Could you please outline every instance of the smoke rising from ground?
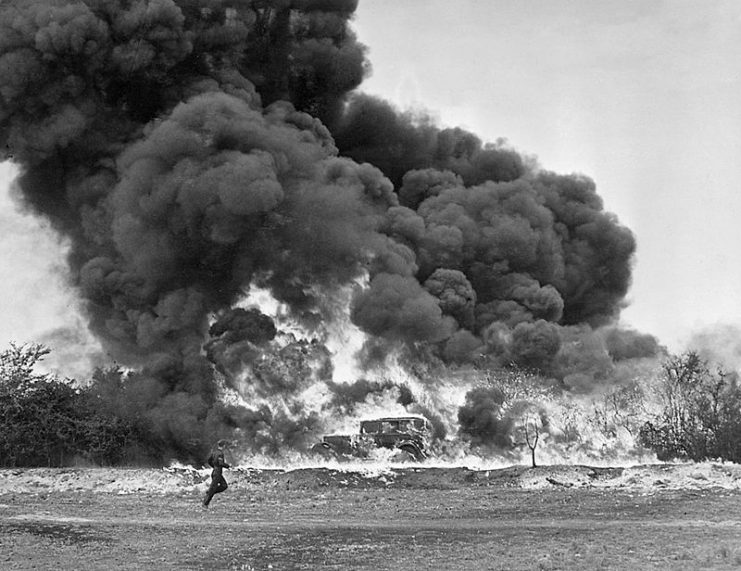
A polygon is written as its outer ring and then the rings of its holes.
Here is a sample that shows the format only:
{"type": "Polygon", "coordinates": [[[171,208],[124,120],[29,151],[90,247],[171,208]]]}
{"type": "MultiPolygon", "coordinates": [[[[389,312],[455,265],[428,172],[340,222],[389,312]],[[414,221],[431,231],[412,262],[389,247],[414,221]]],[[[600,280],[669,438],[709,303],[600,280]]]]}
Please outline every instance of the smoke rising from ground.
{"type": "MultiPolygon", "coordinates": [[[[130,375],[126,394],[164,449],[179,457],[196,457],[214,434],[240,429],[264,453],[301,445],[320,422],[308,391],[317,384],[340,403],[385,391],[385,384],[342,388],[332,380],[332,362],[325,346],[327,325],[338,315],[335,300],[348,285],[357,288],[348,311],[354,324],[368,335],[364,362],[382,362],[392,347],[411,361],[489,369],[511,365],[538,370],[581,392],[612,378],[621,360],[649,356],[659,350],[651,338],[613,329],[607,337],[594,329],[612,323],[623,307],[635,245],[634,235],[604,208],[591,179],[554,174],[534,166],[502,141],[489,144],[461,129],[439,129],[426,117],[400,113],[383,101],[353,92],[371,68],[348,23],[358,3],[353,0],[21,0],[0,7],[0,149],[23,169],[17,182],[25,203],[70,241],[69,279],[84,301],[90,327],[113,360],[136,371],[130,375]],[[296,324],[315,335],[312,340],[288,339],[268,315],[237,307],[253,286],[268,289],[296,324]],[[244,402],[231,407],[219,402],[220,391],[237,390],[244,402]]],[[[465,417],[466,426],[477,426],[474,394],[465,417]]],[[[433,411],[418,395],[417,406],[433,411]]]]}

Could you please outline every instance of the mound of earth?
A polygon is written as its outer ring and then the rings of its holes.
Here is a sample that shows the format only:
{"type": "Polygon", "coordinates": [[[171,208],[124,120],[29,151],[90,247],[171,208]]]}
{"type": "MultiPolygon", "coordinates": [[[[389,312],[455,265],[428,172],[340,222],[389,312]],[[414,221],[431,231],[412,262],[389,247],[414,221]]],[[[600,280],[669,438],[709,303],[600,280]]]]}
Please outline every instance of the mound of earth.
{"type": "MultiPolygon", "coordinates": [[[[585,487],[608,489],[613,488],[648,492],[661,489],[741,489],[741,466],[733,464],[702,463],[698,464],[656,464],[625,467],[594,467],[579,465],[559,465],[536,467],[517,466],[486,470],[472,469],[465,467],[431,467],[361,466],[270,469],[239,467],[226,471],[230,486],[245,487],[273,487],[286,489],[359,488],[452,489],[487,486],[529,489],[556,487],[572,488],[585,487]]],[[[182,494],[205,490],[209,481],[210,470],[185,467],[170,467],[159,469],[121,468],[62,468],[0,469],[0,494],[23,493],[85,492],[119,494],[182,494]]]]}

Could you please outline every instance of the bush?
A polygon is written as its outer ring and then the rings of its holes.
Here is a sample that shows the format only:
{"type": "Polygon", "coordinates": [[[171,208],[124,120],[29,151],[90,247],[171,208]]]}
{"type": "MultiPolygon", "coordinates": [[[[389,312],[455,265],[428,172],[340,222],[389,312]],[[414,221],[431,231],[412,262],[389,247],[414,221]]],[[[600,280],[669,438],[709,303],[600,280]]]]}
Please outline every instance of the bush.
{"type": "Polygon", "coordinates": [[[707,362],[701,359],[697,353],[691,351],[682,355],[673,357],[663,365],[658,385],[658,396],[660,403],[660,412],[654,420],[645,423],[640,430],[639,439],[643,445],[655,451],[659,459],[687,459],[697,461],[717,459],[741,462],[741,392],[736,374],[730,374],[719,368],[714,373],[709,368],[707,362]]]}
{"type": "Polygon", "coordinates": [[[16,346],[12,344],[9,349],[0,353],[0,465],[5,466],[61,466],[70,464],[80,457],[97,464],[113,464],[121,461],[132,434],[131,424],[99,406],[92,392],[76,388],[71,380],[61,380],[52,375],[34,373],[34,367],[50,350],[38,344],[16,346]]]}
{"type": "Polygon", "coordinates": [[[3,465],[12,466],[60,465],[73,453],[77,434],[75,416],[75,400],[77,393],[71,385],[48,375],[34,374],[34,365],[50,351],[41,345],[18,346],[12,345],[10,349],[0,354],[0,453],[3,465]]]}

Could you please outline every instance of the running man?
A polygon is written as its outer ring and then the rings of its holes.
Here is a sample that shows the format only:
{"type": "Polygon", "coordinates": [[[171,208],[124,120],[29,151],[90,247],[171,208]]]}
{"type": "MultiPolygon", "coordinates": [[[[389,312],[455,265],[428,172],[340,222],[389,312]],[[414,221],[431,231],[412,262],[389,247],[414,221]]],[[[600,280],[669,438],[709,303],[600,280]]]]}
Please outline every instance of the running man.
{"type": "Polygon", "coordinates": [[[226,490],[228,485],[222,473],[223,468],[230,468],[230,465],[225,461],[224,450],[229,444],[227,440],[219,440],[216,445],[212,450],[209,456],[208,461],[209,465],[213,468],[211,476],[211,483],[209,488],[203,501],[203,506],[208,507],[214,495],[222,492],[226,490]]]}

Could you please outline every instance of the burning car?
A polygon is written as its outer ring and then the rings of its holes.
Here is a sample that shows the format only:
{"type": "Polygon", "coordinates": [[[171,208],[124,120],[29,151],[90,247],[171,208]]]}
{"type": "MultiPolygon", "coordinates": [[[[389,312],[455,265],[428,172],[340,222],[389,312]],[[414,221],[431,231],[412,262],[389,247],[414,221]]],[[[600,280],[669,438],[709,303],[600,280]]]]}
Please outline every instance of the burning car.
{"type": "Polygon", "coordinates": [[[394,459],[421,461],[429,457],[429,444],[432,431],[432,427],[428,419],[419,415],[410,415],[406,416],[385,417],[361,421],[358,434],[345,435],[341,434],[325,435],[320,443],[315,444],[311,451],[326,458],[344,459],[355,458],[369,458],[374,450],[383,449],[390,449],[399,453],[394,455],[394,459]]]}

